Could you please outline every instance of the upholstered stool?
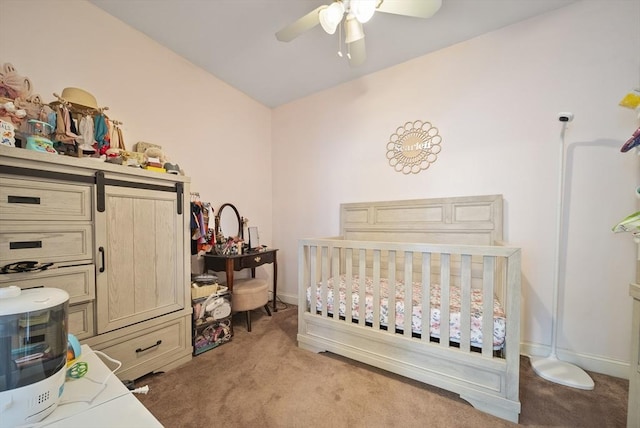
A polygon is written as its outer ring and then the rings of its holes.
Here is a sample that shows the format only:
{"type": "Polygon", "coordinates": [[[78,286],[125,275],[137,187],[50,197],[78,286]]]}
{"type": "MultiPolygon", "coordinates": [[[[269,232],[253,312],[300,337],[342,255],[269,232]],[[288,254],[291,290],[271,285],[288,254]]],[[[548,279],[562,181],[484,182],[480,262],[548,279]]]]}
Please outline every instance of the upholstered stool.
{"type": "Polygon", "coordinates": [[[265,308],[269,316],[272,316],[268,306],[268,284],[265,279],[255,278],[249,278],[245,279],[238,279],[233,282],[232,301],[232,308],[233,312],[246,312],[247,328],[251,333],[251,322],[250,311],[261,307],[265,308]]]}

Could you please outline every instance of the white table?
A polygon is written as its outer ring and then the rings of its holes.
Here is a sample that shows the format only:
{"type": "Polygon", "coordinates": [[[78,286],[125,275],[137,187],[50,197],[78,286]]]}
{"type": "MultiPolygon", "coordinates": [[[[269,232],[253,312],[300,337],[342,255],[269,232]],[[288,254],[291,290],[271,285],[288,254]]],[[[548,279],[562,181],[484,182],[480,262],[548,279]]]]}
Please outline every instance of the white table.
{"type": "Polygon", "coordinates": [[[84,361],[88,363],[88,370],[84,377],[66,381],[64,390],[57,408],[46,418],[35,426],[68,428],[105,427],[134,427],[138,428],[147,427],[163,427],[159,422],[122,383],[114,374],[110,374],[111,370],[88,345],[82,345],[82,351],[78,361],[84,361]]]}

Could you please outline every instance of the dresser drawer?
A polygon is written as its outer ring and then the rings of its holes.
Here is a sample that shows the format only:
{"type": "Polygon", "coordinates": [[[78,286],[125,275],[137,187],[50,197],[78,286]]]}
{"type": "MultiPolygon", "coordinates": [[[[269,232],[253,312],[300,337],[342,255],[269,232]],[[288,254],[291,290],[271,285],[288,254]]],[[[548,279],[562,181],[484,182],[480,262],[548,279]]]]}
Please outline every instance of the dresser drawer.
{"type": "Polygon", "coordinates": [[[94,333],[94,315],[93,302],[89,302],[69,306],[68,319],[68,330],[80,340],[92,337],[94,333]]]}
{"type": "Polygon", "coordinates": [[[141,332],[135,335],[124,336],[122,341],[99,349],[104,353],[122,363],[122,367],[117,373],[119,377],[129,373],[135,373],[134,378],[151,372],[165,364],[164,360],[178,354],[187,352],[191,354],[190,341],[185,335],[187,317],[183,317],[141,332]]]}
{"type": "Polygon", "coordinates": [[[267,263],[273,263],[275,256],[274,252],[259,253],[254,254],[246,255],[240,259],[240,268],[254,268],[267,263]]]}
{"type": "Polygon", "coordinates": [[[80,303],[95,300],[95,268],[93,264],[87,265],[73,266],[34,272],[28,272],[0,275],[0,287],[4,286],[15,285],[23,289],[42,287],[56,288],[66,290],[70,297],[70,304],[80,303]]]}
{"type": "Polygon", "coordinates": [[[0,265],[19,261],[58,262],[90,261],[93,257],[93,241],[92,226],[88,224],[70,224],[62,225],[58,223],[41,223],[35,224],[24,222],[15,223],[3,222],[0,232],[0,265]]]}
{"type": "Polygon", "coordinates": [[[0,176],[0,220],[32,220],[55,221],[91,221],[92,195],[90,186],[78,184],[57,183],[11,178],[4,176],[0,176]]]}

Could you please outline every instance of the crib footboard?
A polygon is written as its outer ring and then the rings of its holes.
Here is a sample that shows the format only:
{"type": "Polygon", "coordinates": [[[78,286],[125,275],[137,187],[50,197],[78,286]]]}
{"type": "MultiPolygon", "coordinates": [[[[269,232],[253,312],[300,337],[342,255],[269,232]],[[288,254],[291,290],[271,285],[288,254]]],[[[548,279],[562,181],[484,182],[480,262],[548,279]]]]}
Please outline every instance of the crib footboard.
{"type": "Polygon", "coordinates": [[[516,248],[489,246],[400,243],[331,239],[303,239],[299,245],[299,315],[298,346],[317,352],[328,351],[457,393],[477,409],[517,423],[520,410],[519,394],[520,292],[520,250],[516,248]]]}

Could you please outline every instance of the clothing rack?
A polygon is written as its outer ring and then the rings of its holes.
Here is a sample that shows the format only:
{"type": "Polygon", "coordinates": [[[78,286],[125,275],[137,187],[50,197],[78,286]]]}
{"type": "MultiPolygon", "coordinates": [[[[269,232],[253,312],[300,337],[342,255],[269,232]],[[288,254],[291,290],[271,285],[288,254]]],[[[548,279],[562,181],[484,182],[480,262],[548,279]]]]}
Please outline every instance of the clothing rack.
{"type": "Polygon", "coordinates": [[[191,246],[192,255],[209,252],[213,249],[214,235],[214,231],[210,227],[210,221],[213,215],[213,211],[211,203],[201,201],[199,192],[190,192],[191,204],[191,225],[192,247],[191,246]]]}
{"type": "MultiPolygon", "coordinates": [[[[109,110],[108,106],[95,108],[87,107],[80,108],[76,106],[56,93],[53,93],[53,96],[58,100],[48,104],[50,107],[60,104],[66,107],[73,113],[92,116],[96,114],[104,114],[105,111],[109,110]]],[[[108,116],[104,115],[111,123],[115,126],[123,125],[123,122],[109,118],[108,116]]],[[[40,102],[41,106],[45,104],[40,102]]]]}
{"type": "Polygon", "coordinates": [[[74,106],[73,104],[56,93],[53,93],[53,96],[58,100],[48,104],[50,105],[61,104],[65,106],[74,112],[78,113],[87,114],[95,113],[102,114],[110,108],[106,106],[104,107],[99,107],[95,109],[90,107],[79,108],[74,106]]]}
{"type": "MultiPolygon", "coordinates": [[[[106,106],[102,107],[92,107],[74,104],[57,93],[52,93],[56,100],[47,105],[54,110],[60,108],[67,111],[74,122],[78,123],[87,116],[93,117],[93,120],[103,119],[111,125],[109,126],[101,125],[106,128],[110,135],[106,135],[104,140],[101,138],[98,144],[100,151],[104,148],[101,143],[105,144],[105,140],[109,144],[109,148],[122,150],[126,150],[122,135],[121,126],[123,122],[109,118],[104,112],[110,109],[106,106]]],[[[82,151],[75,147],[78,156],[82,158],[82,151]]],[[[72,144],[63,143],[71,148],[72,144]]]]}
{"type": "Polygon", "coordinates": [[[53,93],[53,96],[56,97],[57,101],[52,102],[51,104],[61,104],[66,107],[70,108],[71,107],[71,103],[66,100],[56,93],[53,93]]]}

